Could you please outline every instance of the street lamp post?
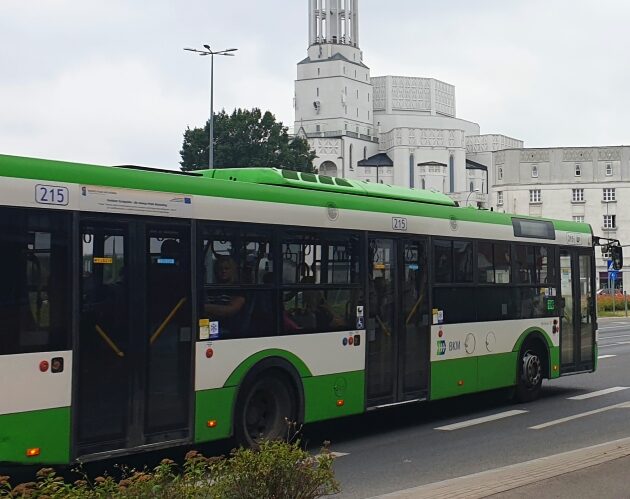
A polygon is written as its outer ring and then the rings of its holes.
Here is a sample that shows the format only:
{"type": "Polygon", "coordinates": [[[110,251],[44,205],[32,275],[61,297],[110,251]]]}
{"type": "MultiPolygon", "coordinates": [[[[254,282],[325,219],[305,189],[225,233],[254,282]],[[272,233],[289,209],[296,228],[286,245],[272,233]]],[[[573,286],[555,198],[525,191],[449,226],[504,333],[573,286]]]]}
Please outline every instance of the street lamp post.
{"type": "Polygon", "coordinates": [[[184,50],[197,53],[201,56],[206,56],[210,55],[211,60],[210,77],[210,110],[209,133],[209,159],[208,163],[209,169],[213,169],[214,165],[214,124],[213,101],[213,67],[214,63],[213,59],[215,55],[228,56],[234,56],[233,52],[237,51],[239,49],[233,48],[217,51],[213,51],[208,44],[203,44],[204,50],[200,50],[191,48],[184,48],[184,50]]]}
{"type": "Polygon", "coordinates": [[[479,193],[480,191],[479,189],[475,189],[469,193],[466,200],[465,206],[468,206],[469,200],[471,195],[475,193],[479,193]]]}

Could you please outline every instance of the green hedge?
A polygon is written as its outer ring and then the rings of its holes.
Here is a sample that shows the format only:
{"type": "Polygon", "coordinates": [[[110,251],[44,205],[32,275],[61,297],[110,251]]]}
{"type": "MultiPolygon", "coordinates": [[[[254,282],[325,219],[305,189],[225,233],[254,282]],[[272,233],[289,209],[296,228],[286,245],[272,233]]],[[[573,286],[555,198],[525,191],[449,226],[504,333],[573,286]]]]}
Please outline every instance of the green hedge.
{"type": "Polygon", "coordinates": [[[282,441],[261,441],[257,449],[241,449],[233,451],[230,457],[207,458],[196,451],[187,453],[184,464],[180,466],[166,458],[152,470],[139,471],[123,469],[122,479],[116,479],[107,475],[91,479],[85,475],[83,479],[68,484],[51,468],[40,469],[35,481],[12,486],[9,477],[0,475],[0,498],[72,499],[139,498],[171,499],[176,498],[197,499],[314,499],[339,492],[339,483],[335,480],[332,467],[334,459],[326,444],[319,455],[312,456],[300,446],[299,441],[289,443],[282,441]]]}
{"type": "MultiPolygon", "coordinates": [[[[607,311],[613,311],[613,297],[610,295],[598,295],[597,298],[597,306],[598,312],[607,311]]],[[[624,309],[624,296],[618,296],[618,295],[614,297],[615,301],[615,310],[619,311],[624,309]]],[[[628,299],[628,305],[630,308],[630,297],[625,297],[625,299],[628,299]]]]}

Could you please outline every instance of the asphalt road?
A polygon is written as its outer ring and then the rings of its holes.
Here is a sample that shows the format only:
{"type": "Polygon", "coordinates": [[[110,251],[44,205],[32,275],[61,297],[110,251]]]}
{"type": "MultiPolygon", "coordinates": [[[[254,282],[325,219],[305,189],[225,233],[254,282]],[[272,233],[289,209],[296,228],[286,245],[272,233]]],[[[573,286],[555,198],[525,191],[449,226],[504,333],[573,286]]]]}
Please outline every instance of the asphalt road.
{"type": "Polygon", "coordinates": [[[622,407],[630,398],[630,319],[600,319],[599,342],[599,367],[595,373],[564,377],[554,381],[545,381],[540,399],[529,404],[513,404],[501,393],[482,394],[438,402],[399,407],[355,418],[351,418],[308,429],[306,435],[312,446],[324,439],[332,441],[332,450],[340,454],[334,468],[342,486],[341,498],[365,498],[505,466],[630,436],[630,407],[622,407]]]}

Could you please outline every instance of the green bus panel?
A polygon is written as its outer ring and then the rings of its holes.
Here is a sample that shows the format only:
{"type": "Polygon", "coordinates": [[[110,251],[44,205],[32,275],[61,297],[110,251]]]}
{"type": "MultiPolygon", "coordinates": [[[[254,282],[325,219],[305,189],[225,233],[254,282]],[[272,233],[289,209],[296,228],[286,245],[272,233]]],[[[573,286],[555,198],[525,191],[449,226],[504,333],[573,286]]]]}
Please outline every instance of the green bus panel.
{"type": "Polygon", "coordinates": [[[195,413],[195,427],[194,440],[196,443],[212,441],[227,438],[232,435],[232,415],[236,397],[237,387],[229,387],[227,388],[213,389],[196,392],[195,413]],[[208,425],[208,421],[215,421],[217,426],[211,427],[208,425]]]}
{"type": "MultiPolygon", "coordinates": [[[[305,423],[313,422],[351,415],[363,413],[365,409],[365,371],[356,371],[338,374],[302,378],[305,400],[305,423]]],[[[232,424],[233,413],[238,387],[230,387],[196,392],[195,417],[195,432],[194,439],[196,443],[212,441],[230,437],[233,431],[232,424]],[[210,421],[217,422],[215,427],[208,426],[210,421]]]]}
{"type": "Polygon", "coordinates": [[[311,377],[303,379],[305,399],[305,423],[307,423],[363,413],[365,409],[365,371],[348,372],[337,374],[311,377]]]}
{"type": "Polygon", "coordinates": [[[510,352],[508,353],[482,356],[478,357],[478,388],[480,391],[485,390],[490,390],[515,385],[516,381],[517,362],[518,352],[510,352]]]}
{"type": "Polygon", "coordinates": [[[430,396],[431,400],[446,398],[478,391],[478,361],[477,357],[431,362],[431,387],[430,396]]]}
{"type": "Polygon", "coordinates": [[[4,415],[0,415],[0,462],[9,462],[29,464],[67,464],[70,460],[70,407],[65,407],[4,415]],[[26,456],[27,449],[40,449],[40,455],[31,457],[26,456]]]}
{"type": "MultiPolygon", "coordinates": [[[[550,360],[550,379],[558,378],[560,375],[560,347],[554,346],[549,348],[550,360]]],[[[597,359],[597,354],[594,358],[597,359]]]]}

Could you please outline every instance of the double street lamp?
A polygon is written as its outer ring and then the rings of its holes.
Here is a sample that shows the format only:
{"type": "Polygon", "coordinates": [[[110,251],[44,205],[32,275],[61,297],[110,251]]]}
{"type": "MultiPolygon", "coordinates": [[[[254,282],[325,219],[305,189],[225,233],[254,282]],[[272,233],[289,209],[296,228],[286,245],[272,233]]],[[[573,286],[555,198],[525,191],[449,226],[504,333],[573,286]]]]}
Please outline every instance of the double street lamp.
{"type": "Polygon", "coordinates": [[[466,201],[465,206],[469,206],[468,205],[470,198],[473,194],[477,194],[477,193],[481,192],[480,189],[473,189],[475,190],[471,190],[468,195],[466,201]]]}
{"type": "Polygon", "coordinates": [[[214,61],[213,59],[215,55],[226,56],[234,56],[233,52],[237,51],[239,49],[233,48],[217,51],[213,51],[208,44],[203,44],[204,50],[189,48],[184,48],[184,50],[197,53],[201,56],[211,56],[210,89],[210,110],[209,133],[209,161],[208,163],[209,169],[213,169],[214,165],[214,135],[213,124],[214,120],[213,105],[213,69],[214,61]]]}

